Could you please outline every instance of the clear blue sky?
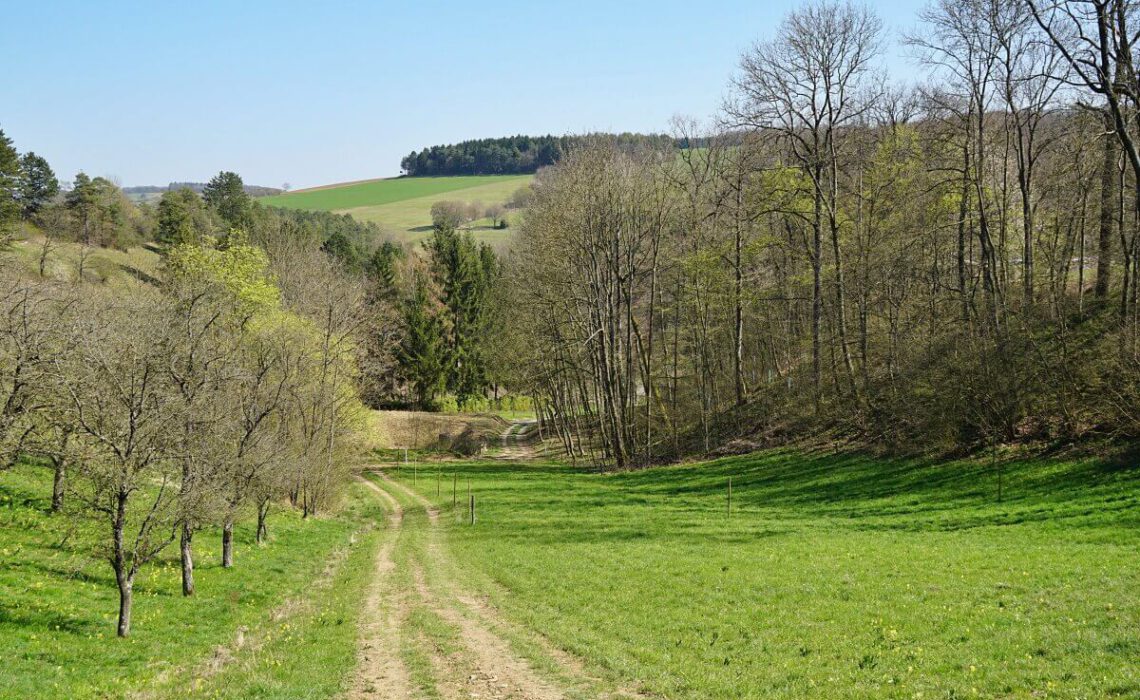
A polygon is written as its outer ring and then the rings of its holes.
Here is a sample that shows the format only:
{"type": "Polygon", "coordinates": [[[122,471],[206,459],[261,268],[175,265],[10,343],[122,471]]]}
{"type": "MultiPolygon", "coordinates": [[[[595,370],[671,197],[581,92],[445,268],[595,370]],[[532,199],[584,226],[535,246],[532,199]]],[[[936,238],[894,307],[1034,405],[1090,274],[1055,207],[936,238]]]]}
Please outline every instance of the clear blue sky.
{"type": "MultiPolygon", "coordinates": [[[[596,130],[663,132],[674,114],[706,118],[717,110],[741,50],[770,35],[793,0],[519,1],[277,2],[115,2],[107,0],[5,0],[0,36],[0,126],[22,151],[38,151],[66,181],[79,171],[114,177],[123,185],[164,184],[172,180],[203,181],[221,169],[236,170],[250,184],[304,186],[397,174],[400,156],[426,145],[517,133],[562,134],[596,130]]],[[[871,3],[884,20],[892,38],[914,26],[921,0],[871,3]]],[[[913,71],[893,48],[887,58],[891,74],[911,75],[913,71]]]]}

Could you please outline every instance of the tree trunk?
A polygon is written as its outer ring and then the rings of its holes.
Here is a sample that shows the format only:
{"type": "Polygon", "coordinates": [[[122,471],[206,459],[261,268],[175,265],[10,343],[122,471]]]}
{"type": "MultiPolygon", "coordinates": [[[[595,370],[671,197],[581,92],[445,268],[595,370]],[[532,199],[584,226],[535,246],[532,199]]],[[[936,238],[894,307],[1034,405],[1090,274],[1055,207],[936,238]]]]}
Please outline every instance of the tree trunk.
{"type": "Polygon", "coordinates": [[[967,232],[967,219],[969,203],[969,179],[970,159],[968,146],[963,146],[963,160],[961,198],[959,205],[959,211],[957,251],[957,275],[961,306],[961,318],[963,325],[968,324],[970,317],[970,309],[969,294],[967,286],[966,254],[967,232]]]}
{"type": "MultiPolygon", "coordinates": [[[[811,256],[813,280],[811,328],[813,400],[815,412],[819,414],[821,397],[821,332],[822,310],[822,246],[821,195],[817,184],[813,207],[812,238],[811,256]]],[[[819,174],[817,170],[815,182],[819,183],[819,174]]]]}
{"type": "MultiPolygon", "coordinates": [[[[734,285],[733,289],[734,309],[734,323],[733,327],[734,347],[733,367],[735,396],[737,407],[742,407],[745,402],[745,388],[743,375],[743,294],[742,247],[742,235],[738,209],[734,243],[734,285]]],[[[738,208],[742,204],[738,195],[738,208]]]]}
{"type": "Polygon", "coordinates": [[[193,565],[192,542],[193,533],[189,525],[184,522],[181,529],[180,547],[182,582],[182,591],[184,596],[192,596],[195,591],[193,572],[193,565]]]}
{"type": "Polygon", "coordinates": [[[53,492],[52,496],[51,511],[57,513],[62,510],[64,499],[64,494],[66,478],[66,461],[59,457],[53,458],[54,466],[53,492]]]}
{"type": "Polygon", "coordinates": [[[258,506],[258,514],[256,536],[256,541],[259,545],[264,544],[268,536],[267,523],[267,518],[271,501],[266,497],[258,506]]]}
{"type": "Polygon", "coordinates": [[[1114,136],[1115,126],[1111,114],[1106,110],[1104,114],[1106,131],[1101,176],[1101,187],[1099,227],[1098,256],[1094,292],[1094,298],[1103,300],[1108,297],[1110,283],[1115,214],[1117,166],[1116,140],[1114,136]]]}
{"type": "Polygon", "coordinates": [[[222,566],[230,569],[233,565],[233,523],[232,518],[227,518],[223,526],[222,543],[222,566]]]}
{"type": "Polygon", "coordinates": [[[120,599],[119,612],[117,630],[117,636],[124,638],[129,636],[130,632],[133,589],[133,576],[120,573],[117,577],[120,599]]]}

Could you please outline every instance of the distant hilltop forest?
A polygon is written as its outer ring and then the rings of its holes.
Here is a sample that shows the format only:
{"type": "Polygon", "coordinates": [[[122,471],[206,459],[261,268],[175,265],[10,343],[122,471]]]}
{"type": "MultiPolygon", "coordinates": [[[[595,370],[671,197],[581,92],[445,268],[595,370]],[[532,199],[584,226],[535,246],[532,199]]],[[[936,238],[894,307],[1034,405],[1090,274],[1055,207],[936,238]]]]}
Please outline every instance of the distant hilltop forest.
{"type": "MultiPolygon", "coordinates": [[[[598,135],[562,136],[517,136],[471,140],[449,145],[436,145],[409,154],[401,160],[401,169],[407,176],[431,176],[532,174],[542,167],[554,164],[571,148],[598,135]]],[[[620,147],[638,148],[643,147],[658,148],[681,147],[686,146],[669,135],[657,134],[623,133],[609,136],[620,147]]]]}

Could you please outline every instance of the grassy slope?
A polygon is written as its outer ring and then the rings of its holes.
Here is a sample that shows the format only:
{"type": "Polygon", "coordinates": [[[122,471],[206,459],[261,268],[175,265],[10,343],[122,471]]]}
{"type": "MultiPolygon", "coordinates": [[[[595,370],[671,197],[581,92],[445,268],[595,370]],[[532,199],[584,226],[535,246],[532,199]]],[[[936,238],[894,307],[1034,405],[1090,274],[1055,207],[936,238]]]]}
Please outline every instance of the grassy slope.
{"type": "MultiPolygon", "coordinates": [[[[515,191],[532,180],[532,175],[516,176],[475,176],[386,179],[329,187],[258,199],[264,204],[291,208],[324,210],[351,215],[360,221],[375,222],[402,242],[419,242],[430,234],[432,221],[430,211],[432,204],[445,199],[482,203],[486,205],[506,202],[515,191]]],[[[472,222],[469,227],[476,239],[502,249],[510,239],[513,229],[494,230],[489,219],[472,222]]]]}
{"type": "Polygon", "coordinates": [[[454,177],[396,178],[362,182],[336,187],[328,187],[262,198],[257,201],[267,205],[298,209],[336,211],[369,206],[378,206],[415,198],[430,197],[441,199],[440,195],[474,187],[507,181],[525,182],[530,176],[460,176],[454,177]]]}
{"type": "MultiPolygon", "coordinates": [[[[505,612],[614,676],[638,681],[646,690],[672,698],[800,698],[1140,697],[1140,567],[1140,472],[1090,463],[1023,462],[1005,468],[1005,501],[997,503],[994,473],[976,462],[933,464],[773,452],[703,464],[605,476],[559,467],[468,465],[480,513],[476,527],[451,524],[449,544],[471,577],[505,612]],[[726,518],[726,483],[733,478],[734,513],[726,518]]],[[[434,482],[421,479],[420,492],[434,499],[434,482]]]]}
{"type": "Polygon", "coordinates": [[[380,532],[372,526],[383,521],[376,499],[354,485],[339,516],[303,521],[293,512],[278,512],[270,521],[271,544],[257,548],[248,525],[236,528],[236,568],[221,569],[217,532],[203,532],[196,537],[198,594],[191,600],[181,598],[176,545],[168,549],[163,559],[142,572],[136,584],[133,636],[125,641],[113,637],[118,597],[109,566],[90,549],[104,529],[100,524],[47,514],[51,475],[44,469],[24,465],[0,474],[0,657],[5,665],[0,697],[122,697],[127,690],[149,689],[146,697],[185,697],[190,690],[198,697],[322,698],[337,695],[355,663],[356,617],[380,532]],[[238,626],[245,627],[243,647],[217,652],[233,644],[238,626]],[[217,669],[207,670],[220,659],[228,660],[217,669]]]}
{"type": "MultiPolygon", "coordinates": [[[[89,248],[84,266],[86,279],[125,287],[154,284],[161,273],[162,257],[156,251],[146,247],[136,247],[125,251],[106,248],[89,248]]],[[[47,276],[61,280],[70,280],[76,276],[83,250],[78,243],[53,244],[45,269],[47,276]]],[[[30,271],[37,272],[44,239],[39,235],[13,242],[11,252],[16,254],[12,257],[30,271]]]]}
{"type": "MultiPolygon", "coordinates": [[[[485,205],[506,202],[517,189],[531,180],[531,176],[516,176],[496,180],[489,183],[452,191],[446,197],[434,196],[418,197],[388,204],[350,208],[338,212],[351,215],[358,220],[375,222],[387,230],[401,234],[401,240],[416,242],[426,238],[431,233],[431,205],[443,198],[467,202],[481,202],[485,205]]],[[[500,246],[509,239],[513,229],[501,230],[492,229],[490,219],[474,221],[470,226],[476,239],[500,246]]]]}

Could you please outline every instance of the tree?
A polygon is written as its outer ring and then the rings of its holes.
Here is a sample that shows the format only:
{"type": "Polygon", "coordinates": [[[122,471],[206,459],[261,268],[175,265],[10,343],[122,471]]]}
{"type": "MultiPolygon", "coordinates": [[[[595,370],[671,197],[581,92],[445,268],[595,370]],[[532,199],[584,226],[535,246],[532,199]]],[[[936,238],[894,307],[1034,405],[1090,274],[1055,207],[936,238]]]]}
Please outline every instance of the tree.
{"type": "Polygon", "coordinates": [[[22,172],[19,156],[10,139],[0,129],[0,237],[8,236],[20,213],[19,194],[22,172]]]}
{"type": "Polygon", "coordinates": [[[489,292],[498,275],[498,267],[493,251],[486,245],[477,246],[470,232],[462,234],[451,227],[437,226],[433,234],[425,243],[431,262],[430,269],[433,280],[440,293],[440,300],[448,311],[448,388],[455,392],[460,404],[484,394],[487,384],[486,360],[483,347],[485,339],[489,292]]]}
{"type": "Polygon", "coordinates": [[[823,309],[824,233],[830,240],[835,283],[835,314],[841,354],[849,381],[854,391],[854,374],[848,338],[841,230],[845,220],[839,208],[843,161],[852,127],[867,115],[876,95],[873,62],[878,54],[882,24],[867,8],[834,2],[812,2],[787,15],[775,40],[759,44],[741,58],[741,72],[734,82],[739,98],[728,107],[731,115],[743,126],[777,135],[810,184],[812,210],[808,221],[812,234],[808,252],[813,276],[812,327],[813,384],[819,395],[822,364],[821,341],[823,309]]]}
{"type": "Polygon", "coordinates": [[[45,205],[58,195],[60,188],[58,180],[46,160],[32,152],[27,152],[21,158],[21,176],[19,188],[19,200],[24,218],[29,219],[36,215],[45,205]]]}
{"type": "Polygon", "coordinates": [[[243,181],[239,175],[230,171],[222,171],[210,180],[203,190],[203,198],[207,206],[218,214],[221,219],[232,229],[247,230],[250,226],[252,201],[244,189],[243,181]]]}
{"type": "Polygon", "coordinates": [[[66,345],[61,333],[71,301],[66,292],[50,284],[34,283],[24,279],[15,268],[0,269],[0,387],[0,469],[8,467],[25,451],[45,453],[41,434],[49,423],[44,417],[49,410],[52,384],[52,362],[66,345]]]}
{"type": "Polygon", "coordinates": [[[343,231],[336,231],[322,244],[321,249],[350,272],[359,272],[364,264],[364,253],[355,245],[349,239],[343,231]]]}
{"type": "Polygon", "coordinates": [[[423,409],[434,408],[437,395],[445,388],[447,378],[448,354],[443,323],[435,309],[427,277],[418,270],[413,279],[411,292],[400,305],[404,329],[397,353],[401,367],[414,388],[418,405],[423,409]]]}
{"type": "Polygon", "coordinates": [[[169,190],[163,193],[157,206],[157,222],[155,237],[157,241],[168,246],[187,244],[195,245],[203,243],[213,230],[213,224],[200,196],[188,188],[181,188],[176,190],[169,190]]]}
{"type": "Polygon", "coordinates": [[[165,371],[168,360],[163,348],[160,306],[152,295],[140,294],[112,301],[91,293],[68,329],[73,351],[53,358],[59,389],[56,407],[61,420],[75,427],[75,438],[84,456],[75,461],[73,471],[77,498],[108,526],[104,550],[116,577],[120,600],[117,633],[121,638],[130,635],[134,583],[138,572],[174,540],[179,519],[178,472],[171,457],[176,451],[178,436],[169,426],[180,424],[181,403],[172,395],[165,371]]]}
{"type": "MultiPolygon", "coordinates": [[[[1073,81],[1104,99],[1106,116],[1111,118],[1112,130],[1134,180],[1140,183],[1140,134],[1134,116],[1140,105],[1140,80],[1136,68],[1136,31],[1138,6],[1130,0],[1075,0],[1046,4],[1036,0],[1027,0],[1028,7],[1038,25],[1061,55],[1071,72],[1073,81]]],[[[1120,307],[1122,317],[1137,306],[1140,270],[1133,270],[1134,264],[1140,267],[1137,245],[1139,238],[1134,231],[1131,236],[1118,222],[1124,260],[1124,276],[1120,307]]],[[[1140,212],[1140,187],[1133,187],[1133,207],[1140,212]]],[[[1098,293],[1107,289],[1107,266],[1103,283],[1098,283],[1098,293]]],[[[1105,150],[1106,165],[1111,153],[1105,150]]],[[[1101,250],[1108,249],[1102,238],[1101,250]]],[[[1111,188],[1104,189],[1111,197],[1111,188]]]]}
{"type": "Polygon", "coordinates": [[[76,176],[72,188],[65,197],[64,204],[72,214],[77,238],[85,246],[112,246],[124,248],[134,242],[130,226],[132,219],[137,213],[133,205],[116,185],[106,178],[100,177],[91,178],[81,171],[76,176]]]}
{"type": "Polygon", "coordinates": [[[443,229],[447,230],[456,229],[468,221],[468,212],[465,203],[454,201],[440,201],[433,203],[431,208],[432,226],[438,230],[443,229]]]}

